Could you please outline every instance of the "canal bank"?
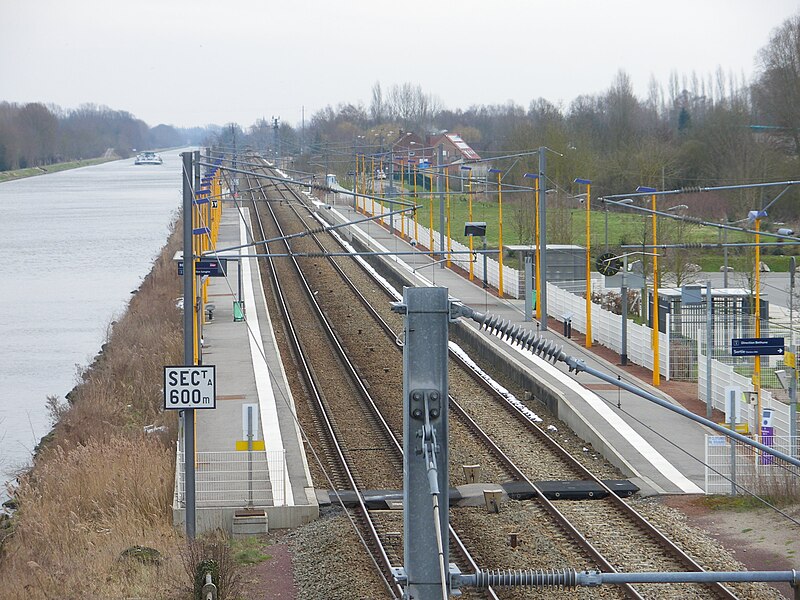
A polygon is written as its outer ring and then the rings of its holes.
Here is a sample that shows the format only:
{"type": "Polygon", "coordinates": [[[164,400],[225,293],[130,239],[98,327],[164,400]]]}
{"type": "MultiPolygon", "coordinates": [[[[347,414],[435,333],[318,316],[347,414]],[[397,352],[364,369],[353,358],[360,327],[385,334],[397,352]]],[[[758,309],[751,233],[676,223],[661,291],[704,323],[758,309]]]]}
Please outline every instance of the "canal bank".
{"type": "Polygon", "coordinates": [[[3,266],[3,293],[0,297],[0,326],[5,342],[0,348],[0,379],[5,383],[0,399],[0,483],[4,483],[15,471],[26,466],[39,439],[49,431],[51,425],[47,407],[48,395],[63,399],[108,338],[111,323],[118,319],[162,248],[180,201],[180,158],[177,150],[163,153],[164,165],[144,168],[133,164],[133,158],[0,184],[0,206],[6,226],[0,241],[0,253],[15,257],[3,266]]]}

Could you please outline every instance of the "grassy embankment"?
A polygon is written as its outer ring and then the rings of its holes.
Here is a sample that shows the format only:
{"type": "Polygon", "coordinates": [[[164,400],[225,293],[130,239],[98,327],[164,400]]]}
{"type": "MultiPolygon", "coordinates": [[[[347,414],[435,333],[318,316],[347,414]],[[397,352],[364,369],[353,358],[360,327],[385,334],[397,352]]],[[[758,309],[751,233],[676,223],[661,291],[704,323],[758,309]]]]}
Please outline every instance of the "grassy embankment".
{"type": "Polygon", "coordinates": [[[115,160],[119,160],[119,157],[107,158],[98,158],[57,163],[40,167],[36,167],[6,171],[0,171],[0,183],[7,181],[72,169],[82,167],[100,164],[115,160]]]}
{"type": "Polygon", "coordinates": [[[68,405],[51,406],[58,422],[40,448],[31,470],[23,476],[14,497],[19,507],[7,527],[0,530],[0,575],[5,597],[37,599],[64,598],[181,597],[179,584],[188,582],[181,560],[182,538],[173,527],[171,510],[174,476],[176,424],[174,415],[164,415],[160,409],[163,364],[180,364],[182,355],[181,314],[174,304],[181,291],[171,258],[179,245],[179,236],[173,234],[123,317],[110,328],[108,342],[93,364],[82,373],[68,405]],[[122,551],[137,545],[154,548],[162,554],[158,564],[120,558],[122,551]],[[153,424],[167,427],[161,434],[145,434],[143,427],[153,424]]]}

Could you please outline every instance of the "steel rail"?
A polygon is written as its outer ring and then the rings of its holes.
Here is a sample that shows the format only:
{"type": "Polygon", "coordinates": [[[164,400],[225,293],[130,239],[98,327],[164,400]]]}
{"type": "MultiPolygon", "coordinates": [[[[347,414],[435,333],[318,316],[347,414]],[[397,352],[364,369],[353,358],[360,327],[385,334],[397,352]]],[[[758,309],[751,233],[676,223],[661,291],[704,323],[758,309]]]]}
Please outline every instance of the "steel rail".
{"type": "MultiPolygon", "coordinates": [[[[351,488],[355,491],[358,504],[357,514],[368,534],[370,542],[377,554],[378,563],[381,569],[381,574],[388,588],[397,593],[398,597],[402,597],[403,593],[402,587],[394,581],[391,570],[392,566],[386,551],[357,484],[355,475],[349,465],[344,452],[336,437],[335,428],[310,365],[301,346],[281,287],[278,278],[274,276],[275,271],[271,259],[269,259],[272,278],[287,327],[294,352],[300,361],[302,368],[302,372],[308,388],[311,392],[325,424],[327,436],[331,443],[342,470],[351,488]]],[[[257,207],[257,203],[253,200],[253,205],[259,227],[263,230],[263,226],[257,207]]],[[[302,278],[306,291],[313,304],[318,307],[305,279],[302,278]]]]}
{"type": "MultiPolygon", "coordinates": [[[[468,372],[473,379],[496,398],[540,440],[572,468],[601,487],[607,494],[606,500],[626,514],[631,522],[667,552],[668,556],[690,570],[700,572],[705,570],[622,499],[559,444],[528,419],[521,410],[491,386],[456,354],[451,352],[459,365],[468,372]]],[[[459,416],[495,457],[502,462],[513,476],[528,483],[545,509],[558,524],[606,572],[618,572],[608,560],[557,508],[490,438],[451,395],[450,404],[459,416]]],[[[399,339],[397,335],[336,262],[331,257],[330,262],[360,301],[386,333],[395,340],[399,339]]],[[[721,584],[716,583],[711,586],[718,597],[732,599],[735,595],[721,584]]],[[[622,586],[629,598],[643,598],[629,583],[622,586]]],[[[472,563],[471,568],[478,568],[451,527],[451,534],[462,547],[465,555],[472,563]]],[[[311,213],[298,193],[286,186],[290,193],[311,213]]],[[[312,234],[315,241],[324,252],[323,244],[312,234]]],[[[296,203],[291,203],[291,208],[297,214],[296,203]]],[[[388,297],[392,296],[385,290],[388,297]]]]}
{"type": "MultiPolygon", "coordinates": [[[[513,477],[530,485],[536,495],[537,500],[562,529],[596,562],[597,566],[608,572],[619,572],[605,557],[569,520],[541,491],[468,414],[453,396],[449,394],[449,403],[464,423],[482,442],[492,455],[502,463],[513,477]]],[[[329,260],[336,270],[364,307],[389,337],[399,341],[398,335],[334,260],[329,260]]],[[[457,363],[495,396],[504,400],[507,406],[512,406],[502,396],[481,378],[456,354],[450,351],[451,357],[457,359],[457,363]]],[[[476,571],[479,567],[451,526],[451,532],[471,566],[476,571]]],[[[622,586],[628,598],[644,599],[629,583],[622,586]]],[[[577,465],[581,472],[586,470],[568,452],[556,444],[562,454],[572,461],[570,465],[577,465]]],[[[554,443],[550,437],[546,435],[536,426],[532,427],[550,443],[554,443]]],[[[324,245],[313,235],[313,237],[323,251],[324,245]]],[[[524,418],[521,412],[517,409],[516,414],[524,418]]],[[[389,291],[382,287],[390,298],[389,291]]],[[[533,425],[526,417],[527,424],[533,425]]]]}
{"type": "MultiPolygon", "coordinates": [[[[359,299],[364,306],[381,322],[387,331],[392,331],[387,323],[376,313],[371,305],[361,293],[352,281],[335,261],[329,260],[333,267],[359,299]]],[[[450,540],[468,567],[475,571],[479,570],[479,566],[456,531],[450,525],[449,532],[450,540]]],[[[394,447],[401,458],[403,454],[402,446],[381,414],[379,409],[369,394],[365,391],[371,410],[376,413],[380,422],[385,426],[385,430],[394,442],[394,447]]],[[[495,591],[489,587],[486,591],[491,600],[499,600],[495,591]]],[[[322,248],[322,243],[314,233],[310,237],[322,248]]],[[[360,379],[354,366],[352,366],[353,377],[360,379]]],[[[296,207],[291,203],[289,207],[297,214],[296,207]]],[[[287,187],[288,192],[295,196],[295,191],[287,187]]],[[[400,338],[393,336],[395,342],[400,338]]],[[[346,362],[352,365],[347,357],[346,362]]],[[[334,341],[338,346],[338,338],[334,341]]],[[[346,354],[342,347],[342,354],[346,354]]]]}
{"type": "MultiPolygon", "coordinates": [[[[476,382],[493,396],[539,440],[543,443],[561,460],[582,476],[592,481],[603,489],[607,495],[603,501],[607,501],[626,514],[631,522],[667,552],[668,556],[690,570],[700,572],[705,571],[698,563],[676,545],[662,532],[635,510],[550,436],[537,426],[516,406],[494,388],[457,354],[451,351],[451,356],[476,382]]],[[[476,436],[480,438],[493,455],[501,461],[513,476],[531,485],[546,510],[603,569],[610,572],[618,572],[609,561],[558,509],[494,442],[467,413],[451,394],[449,400],[451,405],[476,436]]],[[[398,341],[398,335],[364,296],[336,262],[330,260],[336,270],[387,335],[398,341]]],[[[737,598],[729,589],[718,582],[710,585],[717,596],[728,600],[737,598]]],[[[624,588],[629,596],[635,598],[642,597],[629,583],[624,588]]],[[[386,289],[387,297],[394,299],[386,289]]],[[[316,240],[322,251],[324,246],[316,240]]]]}

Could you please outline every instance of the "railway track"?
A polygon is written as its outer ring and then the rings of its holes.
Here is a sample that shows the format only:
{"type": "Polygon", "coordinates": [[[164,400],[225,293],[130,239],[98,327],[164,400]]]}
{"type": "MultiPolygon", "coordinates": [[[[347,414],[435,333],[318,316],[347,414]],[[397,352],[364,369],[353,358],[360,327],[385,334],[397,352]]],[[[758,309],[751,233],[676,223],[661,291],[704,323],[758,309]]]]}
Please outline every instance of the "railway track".
{"type": "MultiPolygon", "coordinates": [[[[352,259],[328,259],[317,255],[302,258],[271,260],[265,265],[283,313],[304,322],[301,326],[286,325],[290,337],[296,342],[292,352],[301,361],[306,388],[318,403],[314,424],[327,456],[338,456],[337,466],[330,460],[325,470],[334,474],[332,485],[360,489],[377,489],[403,480],[397,431],[402,431],[402,404],[397,397],[403,379],[398,341],[401,324],[397,316],[388,311],[389,292],[352,264],[352,259]],[[339,348],[336,353],[323,348],[319,342],[304,343],[303,335],[321,327],[310,323],[309,312],[317,313],[330,346],[339,348]],[[364,421],[347,420],[345,426],[332,415],[331,396],[337,396],[336,414],[363,415],[364,421]],[[348,371],[351,381],[336,382],[327,371],[348,371]],[[311,347],[317,364],[338,365],[334,368],[314,367],[303,349],[311,347]],[[296,307],[300,293],[308,298],[312,311],[296,307]],[[304,281],[305,291],[283,289],[301,284],[292,281],[304,281]],[[349,397],[350,403],[340,404],[341,396],[349,397]],[[364,319],[361,311],[368,311],[370,319],[364,319]]],[[[462,483],[465,476],[454,465],[481,463],[487,481],[524,480],[536,490],[534,481],[542,479],[582,479],[605,485],[546,434],[515,403],[502,396],[455,354],[451,371],[451,482],[462,483]],[[507,419],[498,419],[499,407],[507,419]]],[[[534,502],[538,513],[557,522],[552,540],[564,539],[570,549],[562,554],[572,565],[607,570],[702,570],[699,565],[662,535],[625,502],[606,488],[607,498],[588,502],[548,501],[540,492],[534,502]]],[[[269,207],[273,218],[264,223],[260,239],[268,239],[311,229],[313,215],[299,195],[278,185],[263,185],[251,179],[254,211],[269,207]],[[288,230],[278,229],[277,220],[292,223],[288,230]]],[[[402,517],[398,512],[373,514],[361,507],[362,528],[374,534],[373,542],[385,578],[387,565],[402,563],[402,517]]],[[[587,597],[609,596],[644,597],[737,597],[724,586],[658,586],[594,590],[587,597]]],[[[308,236],[283,244],[264,244],[273,252],[287,252],[287,248],[310,255],[343,248],[329,236],[308,236]]],[[[482,566],[514,566],[502,560],[514,558],[481,546],[480,534],[469,542],[477,557],[496,557],[480,561],[482,566]]],[[[475,514],[453,512],[454,533],[474,532],[475,514]]],[[[477,568],[466,549],[453,549],[453,556],[460,556],[462,571],[477,568]]],[[[535,597],[518,595],[521,590],[514,590],[507,597],[535,597]]]]}

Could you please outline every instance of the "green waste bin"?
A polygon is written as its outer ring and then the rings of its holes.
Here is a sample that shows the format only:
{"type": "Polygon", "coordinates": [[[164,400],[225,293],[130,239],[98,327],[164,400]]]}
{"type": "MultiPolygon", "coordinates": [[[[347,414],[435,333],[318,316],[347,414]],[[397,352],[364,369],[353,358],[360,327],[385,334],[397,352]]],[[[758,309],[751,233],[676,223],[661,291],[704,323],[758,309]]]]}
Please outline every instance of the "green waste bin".
{"type": "Polygon", "coordinates": [[[234,322],[239,322],[244,320],[244,303],[241,301],[233,301],[233,312],[234,322]]]}

